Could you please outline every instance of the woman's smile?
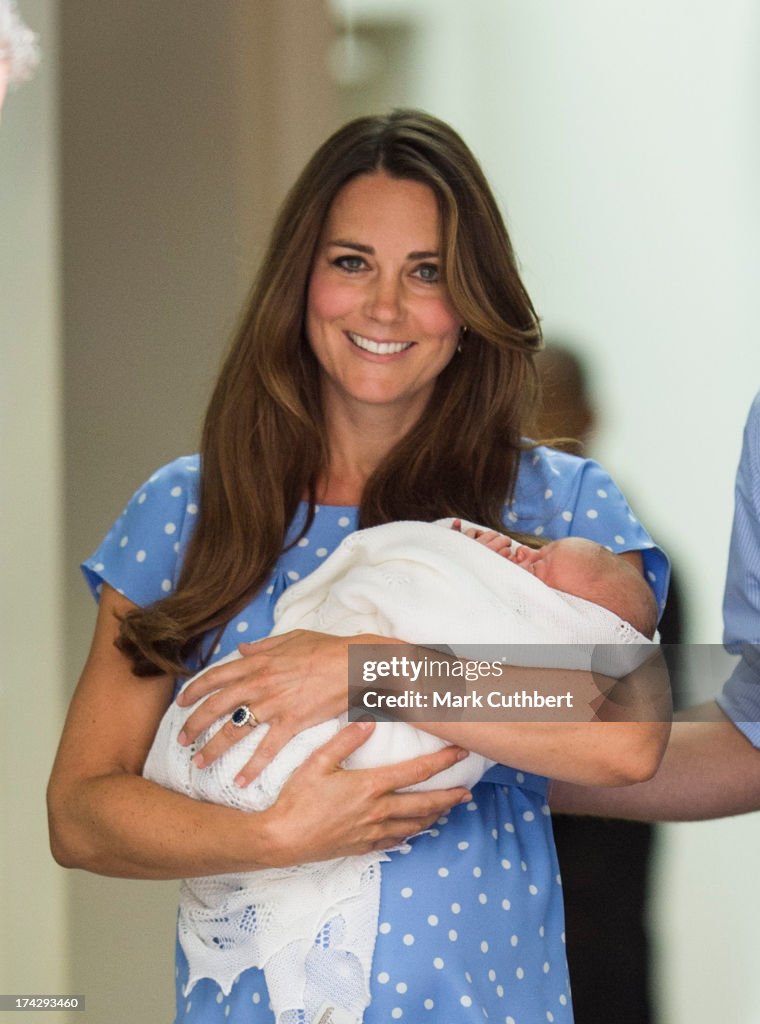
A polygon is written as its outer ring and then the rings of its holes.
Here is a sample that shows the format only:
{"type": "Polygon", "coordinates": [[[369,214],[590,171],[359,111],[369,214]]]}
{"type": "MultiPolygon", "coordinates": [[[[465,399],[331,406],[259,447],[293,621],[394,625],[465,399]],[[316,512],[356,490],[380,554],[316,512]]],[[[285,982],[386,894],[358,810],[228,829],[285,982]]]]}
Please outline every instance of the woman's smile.
{"type": "Polygon", "coordinates": [[[379,341],[357,334],[353,332],[347,331],[346,334],[354,346],[365,352],[378,356],[391,356],[407,350],[415,343],[413,342],[388,342],[379,341]]]}

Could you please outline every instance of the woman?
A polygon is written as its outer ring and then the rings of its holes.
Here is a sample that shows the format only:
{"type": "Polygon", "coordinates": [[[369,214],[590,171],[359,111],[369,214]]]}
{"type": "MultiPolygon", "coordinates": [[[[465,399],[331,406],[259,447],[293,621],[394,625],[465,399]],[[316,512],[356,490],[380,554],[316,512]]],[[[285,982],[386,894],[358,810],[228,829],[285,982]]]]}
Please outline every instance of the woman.
{"type": "MultiPolygon", "coordinates": [[[[560,896],[545,804],[546,776],[606,785],[649,777],[657,764],[666,730],[658,725],[455,723],[420,726],[457,745],[408,765],[355,774],[339,771],[340,761],[363,742],[368,726],[350,725],[295,773],[271,809],[254,815],[186,800],[138,777],[153,735],[180,676],[269,632],[275,601],[289,582],[313,570],[350,530],[387,521],[455,516],[549,536],[584,535],[608,545],[647,573],[661,603],[668,567],[605,472],[593,463],[527,446],[521,440],[534,395],[532,357],[540,337],[535,313],[518,276],[506,231],[481,169],[455,132],[429,115],[404,111],[347,124],[316,152],[285,202],[259,277],[207,412],[201,455],[164,466],[137,494],[85,569],[92,585],[103,590],[92,651],[72,704],[50,787],[52,845],[59,862],[107,874],[147,878],[195,876],[294,864],[387,847],[441,820],[440,826],[406,844],[385,866],[371,1003],[365,1021],[436,1019],[570,1020],[560,896]],[[500,762],[470,796],[461,790],[397,795],[394,790],[452,764],[463,746],[500,762]]],[[[346,702],[346,639],[296,631],[243,648],[245,659],[211,670],[184,700],[201,701],[179,740],[189,745],[215,719],[245,704],[271,728],[237,782],[245,786],[294,733],[338,714],[346,702]]],[[[187,966],[178,954],[178,1021],[271,1020],[261,973],[248,970],[225,999],[209,981],[183,996],[187,966]]],[[[314,943],[317,969],[340,970],[338,925],[314,943]]],[[[207,765],[241,735],[232,722],[194,757],[207,765]]]]}

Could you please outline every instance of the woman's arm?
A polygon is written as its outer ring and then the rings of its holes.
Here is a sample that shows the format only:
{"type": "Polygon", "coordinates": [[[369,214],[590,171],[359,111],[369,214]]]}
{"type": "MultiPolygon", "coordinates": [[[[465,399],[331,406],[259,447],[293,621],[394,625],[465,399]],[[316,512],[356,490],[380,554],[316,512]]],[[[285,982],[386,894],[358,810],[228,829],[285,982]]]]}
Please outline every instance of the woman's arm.
{"type": "MultiPolygon", "coordinates": [[[[520,721],[495,721],[497,711],[464,721],[424,721],[422,715],[400,713],[398,717],[449,742],[527,771],[591,785],[624,785],[652,777],[667,741],[669,710],[651,704],[669,690],[663,666],[655,661],[628,676],[621,686],[630,701],[624,720],[610,721],[610,713],[617,709],[610,700],[600,710],[600,678],[588,672],[505,667],[497,688],[508,692],[536,689],[543,693],[574,694],[574,713],[546,722],[547,712],[520,713],[520,721]]],[[[197,705],[185,721],[184,742],[191,743],[218,718],[229,714],[240,704],[250,704],[258,719],[271,727],[241,775],[241,785],[250,782],[296,732],[345,710],[349,643],[376,645],[403,645],[402,640],[367,634],[350,638],[330,636],[306,630],[297,630],[241,647],[245,658],[213,668],[196,679],[178,699],[183,706],[197,705]]],[[[221,729],[200,752],[205,766],[211,763],[241,736],[236,729],[221,729]]],[[[404,646],[401,652],[420,660],[431,653],[424,648],[404,646]]],[[[641,572],[642,560],[638,551],[621,554],[641,572]]],[[[485,693],[494,688],[492,676],[470,686],[485,693]]]]}
{"type": "MultiPolygon", "coordinates": [[[[448,720],[429,721],[430,712],[396,710],[397,717],[446,741],[524,770],[587,785],[624,785],[650,778],[658,766],[669,731],[669,696],[667,670],[654,649],[655,657],[619,683],[627,705],[622,708],[601,697],[603,683],[611,689],[616,681],[578,670],[528,668],[504,666],[497,685],[492,675],[467,683],[446,676],[445,689],[460,685],[464,692],[476,691],[484,695],[495,688],[505,693],[537,690],[544,694],[573,694],[573,713],[558,712],[554,721],[547,721],[546,710],[519,711],[520,721],[499,721],[499,711],[450,714],[448,720]]],[[[194,741],[216,718],[230,713],[239,703],[250,703],[261,720],[274,723],[241,775],[251,781],[292,734],[345,709],[349,643],[367,645],[367,656],[374,659],[391,644],[411,660],[444,659],[448,656],[390,638],[372,635],[343,638],[299,631],[276,638],[247,647],[252,652],[241,660],[209,671],[193,683],[185,704],[198,703],[183,727],[189,741],[194,741]],[[290,679],[300,677],[309,683],[300,687],[301,703],[290,679]]],[[[239,730],[221,730],[202,751],[208,765],[241,736],[239,730]]],[[[501,718],[514,717],[514,712],[504,712],[501,718]]]]}
{"type": "MultiPolygon", "coordinates": [[[[664,754],[670,730],[669,711],[669,684],[666,665],[656,656],[621,682],[621,687],[631,698],[624,721],[604,720],[615,707],[605,704],[607,713],[599,714],[600,678],[583,671],[506,667],[498,685],[507,693],[523,690],[557,694],[572,692],[576,711],[587,709],[588,721],[450,722],[415,722],[417,727],[504,764],[509,764],[531,772],[581,785],[604,787],[628,786],[652,778],[664,754]]],[[[643,561],[639,551],[630,551],[619,554],[642,573],[643,561]]],[[[545,718],[545,713],[537,712],[534,717],[545,718]]]]}
{"type": "MultiPolygon", "coordinates": [[[[622,709],[607,699],[600,708],[600,677],[578,670],[505,667],[496,687],[492,678],[467,686],[484,694],[495,688],[506,694],[537,691],[545,695],[571,693],[574,699],[573,713],[561,721],[562,711],[557,711],[555,721],[546,720],[553,713],[540,709],[501,712],[504,721],[495,720],[500,712],[486,710],[469,714],[469,720],[451,721],[414,721],[416,727],[503,764],[508,764],[526,771],[587,786],[625,786],[651,778],[657,769],[667,744],[671,724],[664,706],[670,704],[667,688],[667,671],[657,655],[619,683],[630,699],[622,709]]],[[[468,717],[468,712],[456,712],[459,717],[468,717]]]]}
{"type": "Polygon", "coordinates": [[[385,848],[430,825],[451,806],[470,797],[463,789],[400,794],[395,790],[425,779],[453,764],[463,753],[454,747],[386,769],[349,772],[340,767],[343,760],[367,738],[368,724],[357,723],[346,729],[308,759],[289,780],[275,805],[261,813],[249,813],[197,801],[162,788],[139,775],[161,717],[172,697],[173,685],[169,678],[139,679],[132,674],[128,660],[113,646],[118,632],[117,617],[135,606],[104,585],[93,645],[70,709],[48,789],[51,848],[58,863],[114,876],[159,879],[222,873],[299,863],[385,848]]]}
{"type": "MultiPolygon", "coordinates": [[[[524,770],[581,785],[604,787],[628,786],[652,778],[663,756],[670,730],[669,680],[665,663],[656,656],[620,682],[621,691],[627,695],[624,720],[612,721],[616,707],[608,700],[600,707],[601,677],[575,670],[504,667],[497,688],[506,693],[537,690],[544,695],[571,693],[574,699],[574,714],[566,717],[580,720],[545,721],[546,711],[520,712],[521,721],[414,722],[416,727],[501,763],[513,765],[524,770]]],[[[640,551],[628,551],[618,555],[643,573],[643,561],[640,551]]],[[[484,692],[493,688],[493,678],[487,678],[475,686],[484,692]]],[[[615,683],[610,678],[606,683],[610,689],[615,683]]]]}

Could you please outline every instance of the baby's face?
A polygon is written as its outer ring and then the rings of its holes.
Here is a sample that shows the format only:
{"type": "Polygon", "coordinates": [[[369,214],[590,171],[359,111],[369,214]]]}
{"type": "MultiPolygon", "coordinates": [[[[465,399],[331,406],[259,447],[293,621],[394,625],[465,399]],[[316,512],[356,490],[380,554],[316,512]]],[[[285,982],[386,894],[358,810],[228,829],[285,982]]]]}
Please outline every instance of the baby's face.
{"type": "Polygon", "coordinates": [[[652,592],[640,572],[624,559],[592,541],[582,538],[565,538],[551,543],[538,550],[522,547],[515,549],[511,560],[557,591],[573,595],[608,609],[651,638],[655,631],[657,619],[656,608],[652,592]]]}
{"type": "Polygon", "coordinates": [[[538,550],[523,546],[515,550],[511,560],[552,588],[581,597],[586,596],[592,581],[599,571],[616,569],[616,557],[601,546],[583,538],[567,538],[551,542],[538,550]]]}

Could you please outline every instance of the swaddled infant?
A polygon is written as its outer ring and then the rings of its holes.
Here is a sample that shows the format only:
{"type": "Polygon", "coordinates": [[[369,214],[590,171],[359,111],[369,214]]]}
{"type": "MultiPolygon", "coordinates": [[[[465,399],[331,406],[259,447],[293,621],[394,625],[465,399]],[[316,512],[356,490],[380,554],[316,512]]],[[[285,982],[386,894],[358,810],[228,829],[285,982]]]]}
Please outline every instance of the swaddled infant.
{"type": "MultiPolygon", "coordinates": [[[[654,635],[657,619],[656,601],[641,574],[623,559],[590,540],[574,537],[553,541],[537,549],[520,544],[503,534],[467,524],[463,530],[460,520],[444,520],[434,524],[412,524],[426,531],[446,526],[495,553],[559,595],[572,595],[608,611],[635,630],[624,638],[630,642],[644,642],[654,635]]],[[[220,719],[189,748],[179,747],[176,739],[194,708],[172,704],[165,714],[143,773],[167,785],[165,778],[155,777],[170,733],[172,754],[187,766],[187,784],[167,783],[200,798],[214,800],[214,791],[203,781],[214,778],[214,786],[226,779],[224,803],[259,811],[271,805],[287,778],[306,756],[329,738],[345,720],[332,720],[307,730],[289,744],[248,788],[237,794],[231,784],[266,732],[266,722],[248,733],[209,768],[195,768],[191,760],[194,751],[203,746],[227,719],[220,719]]],[[[338,595],[339,609],[337,616],[333,609],[334,565],[342,552],[355,549],[362,535],[408,524],[391,524],[351,535],[315,573],[286,591],[275,609],[275,634],[298,628],[311,628],[343,635],[371,632],[399,635],[384,627],[384,621],[367,621],[370,614],[364,606],[357,614],[343,594],[338,595]]],[[[367,742],[347,759],[346,768],[371,768],[439,750],[445,742],[404,722],[380,722],[367,742]]],[[[413,788],[426,789],[456,787],[472,788],[492,762],[474,753],[470,757],[413,788]]],[[[604,631],[594,636],[526,636],[525,614],[519,621],[520,635],[500,636],[490,632],[486,638],[491,642],[594,642],[598,644],[620,642],[621,636],[606,631],[608,620],[603,620],[604,631]]],[[[396,589],[391,597],[397,619],[403,617],[404,599],[396,589]]],[[[437,638],[403,635],[403,640],[423,644],[437,638]]],[[[356,565],[349,562],[342,580],[358,575],[356,565]]],[[[479,643],[479,636],[461,635],[461,643],[479,643]]],[[[236,652],[214,663],[218,665],[242,657],[236,652]]],[[[498,577],[500,585],[508,596],[510,579],[498,577]]],[[[377,614],[382,600],[377,597],[373,612],[377,614]]],[[[366,604],[367,591],[361,590],[362,605],[366,604]]],[[[408,605],[419,597],[417,586],[408,605]]],[[[382,570],[382,564],[374,564],[370,570],[382,570]]]]}

